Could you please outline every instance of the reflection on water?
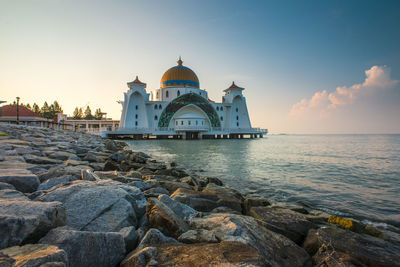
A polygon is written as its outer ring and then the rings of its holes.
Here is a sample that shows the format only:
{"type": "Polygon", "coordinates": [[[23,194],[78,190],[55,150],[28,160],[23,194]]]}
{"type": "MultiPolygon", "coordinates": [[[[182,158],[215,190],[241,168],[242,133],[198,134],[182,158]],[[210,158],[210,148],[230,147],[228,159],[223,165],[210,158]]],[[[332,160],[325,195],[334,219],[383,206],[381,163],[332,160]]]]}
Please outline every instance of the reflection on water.
{"type": "Polygon", "coordinates": [[[248,195],[264,196],[275,201],[286,201],[300,203],[339,214],[361,218],[366,218],[400,223],[400,135],[270,135],[263,139],[229,140],[195,140],[191,141],[177,140],[128,141],[133,150],[146,152],[157,158],[170,162],[174,161],[180,166],[193,171],[200,175],[214,176],[220,178],[228,185],[248,195]]]}

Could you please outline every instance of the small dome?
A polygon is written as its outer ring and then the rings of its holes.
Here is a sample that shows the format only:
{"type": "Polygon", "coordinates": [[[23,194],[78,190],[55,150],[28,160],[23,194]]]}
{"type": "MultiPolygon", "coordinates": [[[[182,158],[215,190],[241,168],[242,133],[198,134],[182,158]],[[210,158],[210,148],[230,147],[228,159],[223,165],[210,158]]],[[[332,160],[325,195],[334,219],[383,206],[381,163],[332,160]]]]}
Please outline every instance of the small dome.
{"type": "Polygon", "coordinates": [[[199,80],[196,74],[191,69],[187,67],[182,65],[182,61],[180,57],[178,61],[178,66],[173,67],[167,70],[162,77],[161,82],[161,88],[163,88],[169,86],[188,86],[192,87],[199,88],[199,80]]]}

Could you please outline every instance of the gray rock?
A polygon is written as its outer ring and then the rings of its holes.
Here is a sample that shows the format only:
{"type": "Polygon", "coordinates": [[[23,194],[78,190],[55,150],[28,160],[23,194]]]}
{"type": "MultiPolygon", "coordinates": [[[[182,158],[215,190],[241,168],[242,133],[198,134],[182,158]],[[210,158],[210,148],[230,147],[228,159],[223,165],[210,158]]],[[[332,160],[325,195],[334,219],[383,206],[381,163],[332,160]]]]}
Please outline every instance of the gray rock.
{"type": "Polygon", "coordinates": [[[241,195],[237,192],[229,188],[223,187],[218,186],[211,183],[202,191],[188,190],[189,189],[180,188],[174,192],[171,196],[171,198],[187,205],[198,211],[208,212],[218,207],[225,206],[237,211],[241,213],[242,209],[241,204],[243,199],[241,195]]]}
{"type": "Polygon", "coordinates": [[[133,181],[135,182],[131,182],[126,185],[134,186],[142,190],[143,191],[144,191],[151,188],[151,184],[146,182],[138,181],[133,181]]]}
{"type": "Polygon", "coordinates": [[[242,205],[243,211],[244,214],[248,214],[251,208],[254,207],[263,207],[271,205],[271,204],[268,199],[262,198],[245,198],[242,205]]]}
{"type": "Polygon", "coordinates": [[[0,251],[0,255],[1,254],[5,255],[16,262],[14,266],[24,266],[28,267],[41,266],[48,264],[44,266],[51,266],[50,263],[57,262],[63,264],[60,266],[68,266],[68,260],[67,255],[65,251],[55,246],[44,244],[30,244],[22,246],[16,246],[7,248],[0,251]]]}
{"type": "Polygon", "coordinates": [[[335,227],[326,227],[316,230],[310,230],[304,243],[304,247],[310,255],[314,255],[314,260],[321,260],[321,254],[324,252],[323,247],[328,248],[324,250],[331,250],[335,252],[348,254],[351,257],[356,259],[367,266],[400,266],[399,264],[400,246],[389,242],[379,238],[364,234],[359,234],[346,230],[335,227]]]}
{"type": "Polygon", "coordinates": [[[46,203],[31,201],[20,193],[13,190],[1,190],[0,207],[0,236],[2,237],[0,240],[0,248],[8,247],[36,241],[46,234],[51,229],[65,224],[66,219],[65,210],[60,202],[50,202],[46,203]]]}
{"type": "Polygon", "coordinates": [[[185,243],[214,243],[218,242],[218,240],[215,235],[214,232],[207,230],[202,229],[198,229],[196,230],[190,230],[182,234],[178,237],[178,241],[185,243]]]}
{"type": "Polygon", "coordinates": [[[51,230],[45,237],[40,240],[40,243],[54,245],[62,249],[67,253],[70,266],[116,266],[123,260],[125,253],[125,243],[122,235],[118,233],[106,232],[95,232],[79,231],[68,229],[62,227],[51,230]]]}
{"type": "Polygon", "coordinates": [[[31,172],[25,169],[0,169],[0,182],[8,183],[13,185],[16,189],[22,192],[27,193],[35,191],[38,187],[40,183],[38,176],[37,176],[31,172]]]}
{"type": "Polygon", "coordinates": [[[155,245],[158,245],[170,243],[177,243],[177,240],[173,238],[165,236],[164,234],[157,229],[151,228],[151,229],[147,231],[147,232],[139,244],[135,251],[141,250],[141,249],[155,245]]]}
{"type": "Polygon", "coordinates": [[[182,219],[176,214],[169,207],[159,200],[155,198],[149,198],[148,203],[146,208],[146,212],[149,222],[150,227],[156,228],[160,230],[164,233],[169,236],[177,237],[184,232],[190,229],[189,228],[186,222],[182,219]]]}
{"type": "Polygon", "coordinates": [[[12,184],[0,182],[0,190],[8,189],[12,189],[15,190],[15,188],[12,184]]]}
{"type": "Polygon", "coordinates": [[[124,175],[131,178],[140,178],[140,179],[142,178],[142,174],[138,171],[136,171],[132,170],[128,172],[124,175]]]}
{"type": "Polygon", "coordinates": [[[60,186],[66,183],[73,181],[78,180],[78,178],[72,175],[66,175],[61,177],[51,178],[49,179],[39,185],[38,190],[47,190],[55,186],[60,186]]]}
{"type": "Polygon", "coordinates": [[[161,187],[154,187],[156,188],[151,188],[144,191],[143,194],[147,197],[157,197],[162,194],[167,194],[168,196],[169,192],[167,190],[161,187]]]}
{"type": "Polygon", "coordinates": [[[19,199],[20,200],[24,200],[29,201],[29,198],[26,196],[21,192],[14,189],[4,189],[0,191],[0,200],[15,200],[19,199]]]}
{"type": "Polygon", "coordinates": [[[45,157],[38,156],[30,154],[27,154],[23,156],[23,157],[27,163],[38,164],[57,164],[61,163],[61,161],[45,157]]]}
{"type": "Polygon", "coordinates": [[[122,228],[119,232],[123,236],[125,244],[126,252],[129,252],[133,250],[136,246],[138,242],[138,238],[135,227],[131,226],[130,227],[126,227],[122,228]]]}
{"type": "Polygon", "coordinates": [[[264,223],[251,217],[247,216],[231,214],[219,214],[211,214],[202,218],[193,218],[190,224],[194,229],[204,229],[213,232],[218,240],[223,241],[238,241],[249,245],[259,251],[264,256],[266,266],[302,266],[309,265],[311,262],[310,258],[306,251],[287,238],[279,234],[273,232],[264,227],[264,223]]]}
{"type": "Polygon", "coordinates": [[[239,242],[224,241],[216,244],[176,244],[158,245],[146,248],[128,256],[124,260],[121,264],[122,267],[135,266],[139,266],[143,267],[148,266],[265,266],[264,260],[262,256],[258,251],[243,243],[239,242]]]}
{"type": "Polygon", "coordinates": [[[93,170],[88,166],[83,165],[73,166],[66,166],[62,164],[63,165],[58,165],[49,169],[48,172],[39,175],[40,179],[42,182],[50,178],[59,177],[67,175],[72,175],[76,177],[81,177],[81,175],[82,171],[91,170],[93,170]]]}
{"type": "Polygon", "coordinates": [[[316,228],[316,225],[310,221],[308,219],[305,215],[291,210],[277,208],[265,207],[252,207],[248,213],[250,215],[266,223],[266,227],[271,230],[278,233],[284,235],[296,243],[300,245],[302,244],[308,232],[312,228],[316,228]]]}
{"type": "Polygon", "coordinates": [[[131,226],[137,226],[137,218],[144,214],[147,202],[140,190],[140,189],[109,180],[102,180],[98,182],[86,181],[78,180],[57,188],[35,198],[35,200],[44,201],[59,201],[63,203],[66,209],[67,219],[66,224],[77,230],[88,231],[110,232],[114,231],[117,232],[124,227],[131,226]]]}
{"type": "Polygon", "coordinates": [[[46,153],[49,158],[50,156],[50,158],[64,161],[69,159],[70,158],[74,158],[77,156],[74,154],[69,152],[63,151],[53,151],[55,152],[46,153]]]}
{"type": "Polygon", "coordinates": [[[174,200],[168,196],[164,194],[158,195],[158,199],[174,212],[175,214],[183,220],[189,220],[197,216],[199,212],[198,212],[189,206],[174,200]]]}

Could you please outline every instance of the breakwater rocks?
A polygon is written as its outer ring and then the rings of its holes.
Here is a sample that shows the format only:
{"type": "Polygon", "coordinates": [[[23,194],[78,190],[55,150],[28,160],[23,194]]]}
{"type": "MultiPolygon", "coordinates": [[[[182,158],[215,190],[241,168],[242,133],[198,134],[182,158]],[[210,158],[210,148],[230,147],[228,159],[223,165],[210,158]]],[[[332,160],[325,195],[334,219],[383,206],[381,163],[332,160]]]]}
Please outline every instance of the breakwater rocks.
{"type": "Polygon", "coordinates": [[[0,125],[0,266],[219,266],[399,266],[400,244],[399,233],[379,230],[352,219],[338,217],[292,205],[272,204],[266,199],[251,199],[226,186],[217,178],[192,175],[172,164],[159,162],[142,152],[130,151],[123,142],[108,140],[92,135],[18,126],[0,125]]]}

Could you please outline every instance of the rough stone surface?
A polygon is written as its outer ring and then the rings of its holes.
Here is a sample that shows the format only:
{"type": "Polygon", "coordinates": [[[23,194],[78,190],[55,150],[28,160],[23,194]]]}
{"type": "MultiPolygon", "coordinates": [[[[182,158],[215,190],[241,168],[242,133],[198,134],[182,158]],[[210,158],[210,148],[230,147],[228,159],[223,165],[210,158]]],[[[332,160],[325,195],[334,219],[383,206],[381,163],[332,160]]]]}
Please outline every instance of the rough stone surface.
{"type": "Polygon", "coordinates": [[[47,157],[43,157],[30,154],[27,154],[23,156],[23,157],[27,163],[38,164],[57,164],[61,163],[61,161],[53,159],[47,157]]]}
{"type": "Polygon", "coordinates": [[[38,176],[37,176],[31,172],[25,169],[0,169],[0,182],[8,183],[11,184],[18,190],[25,193],[29,193],[35,191],[38,187],[40,183],[38,176]]]}
{"type": "Polygon", "coordinates": [[[111,180],[102,180],[98,182],[86,181],[79,180],[48,191],[34,199],[46,202],[51,201],[59,201],[63,203],[66,209],[67,219],[66,224],[77,230],[107,232],[115,231],[117,232],[124,227],[137,225],[137,221],[144,213],[147,202],[139,189],[134,187],[125,185],[111,180]]]}
{"type": "Polygon", "coordinates": [[[126,227],[122,228],[119,232],[123,236],[125,243],[126,252],[129,252],[133,250],[136,246],[138,242],[138,238],[135,227],[131,226],[130,227],[126,227]]]}
{"type": "Polygon", "coordinates": [[[45,237],[40,240],[40,243],[54,245],[62,249],[67,253],[70,266],[116,266],[123,260],[125,253],[125,243],[122,235],[118,233],[107,232],[93,232],[79,231],[68,229],[62,227],[51,230],[45,237]]]}
{"type": "Polygon", "coordinates": [[[189,206],[182,203],[174,200],[168,196],[164,194],[158,195],[158,199],[168,207],[179,217],[184,220],[189,220],[195,217],[200,213],[198,212],[189,206]]]}
{"type": "Polygon", "coordinates": [[[301,245],[305,238],[310,228],[316,228],[316,225],[309,221],[305,215],[290,210],[284,209],[265,207],[252,207],[248,213],[250,215],[256,218],[265,222],[267,228],[280,234],[284,235],[296,243],[301,245]]]}
{"type": "Polygon", "coordinates": [[[141,240],[135,251],[138,251],[144,248],[149,247],[155,245],[170,243],[177,243],[177,240],[173,238],[165,236],[164,234],[157,229],[153,228],[149,229],[141,240]]]}
{"type": "Polygon", "coordinates": [[[12,184],[0,182],[0,190],[9,189],[15,190],[16,189],[12,184]]]}
{"type": "Polygon", "coordinates": [[[342,229],[335,227],[325,227],[317,230],[313,229],[310,230],[304,243],[304,247],[310,255],[315,255],[314,260],[317,260],[321,258],[321,251],[319,251],[321,247],[329,245],[335,251],[347,254],[353,258],[368,266],[400,266],[399,260],[400,250],[400,246],[389,242],[379,238],[364,234],[355,233],[348,230],[342,229]]]}
{"type": "Polygon", "coordinates": [[[178,237],[178,241],[185,243],[215,243],[219,241],[216,237],[214,232],[207,230],[202,229],[198,229],[196,230],[190,230],[182,234],[178,237]]]}
{"type": "Polygon", "coordinates": [[[254,207],[262,207],[271,205],[271,204],[268,199],[262,198],[245,198],[242,205],[244,214],[248,214],[251,208],[254,207]]]}
{"type": "Polygon", "coordinates": [[[0,205],[0,248],[4,248],[21,244],[38,241],[43,236],[51,229],[65,224],[66,218],[65,210],[61,202],[50,202],[46,203],[31,201],[27,198],[16,191],[12,190],[1,190],[0,205]]]}
{"type": "Polygon", "coordinates": [[[174,192],[170,197],[175,200],[185,204],[199,211],[208,212],[215,208],[223,206],[228,207],[241,213],[242,209],[241,204],[242,200],[242,196],[233,190],[228,188],[218,186],[211,183],[202,191],[197,191],[180,188],[174,192]]]}
{"type": "Polygon", "coordinates": [[[149,198],[148,203],[146,208],[146,212],[149,222],[150,227],[156,228],[160,230],[164,233],[169,236],[177,237],[181,234],[189,229],[189,227],[185,221],[176,214],[169,207],[159,200],[155,198],[149,198]]]}
{"type": "Polygon", "coordinates": [[[264,227],[264,223],[252,217],[232,214],[219,214],[211,214],[202,218],[194,218],[191,222],[191,226],[196,229],[205,229],[213,232],[218,240],[223,241],[238,241],[249,245],[259,251],[263,256],[267,266],[305,266],[310,264],[311,262],[310,258],[306,251],[287,238],[279,234],[273,232],[264,227]]]}
{"type": "Polygon", "coordinates": [[[66,175],[61,177],[51,178],[49,179],[39,185],[38,190],[47,190],[55,186],[59,186],[72,181],[78,180],[78,178],[74,176],[70,175],[66,175]]]}
{"type": "Polygon", "coordinates": [[[127,257],[120,265],[124,267],[131,266],[152,266],[155,264],[158,266],[266,266],[262,256],[258,251],[247,245],[240,242],[225,241],[217,244],[165,244],[147,248],[127,257]]]}
{"type": "MultiPolygon", "coordinates": [[[[68,266],[68,260],[67,255],[64,250],[60,249],[56,246],[43,244],[27,244],[29,245],[11,247],[1,250],[0,253],[8,257],[14,261],[13,266],[32,266],[30,267],[39,266],[43,266],[43,264],[56,262],[64,264],[60,266],[68,266]]],[[[3,266],[1,263],[0,261],[0,265],[3,266]]]]}

